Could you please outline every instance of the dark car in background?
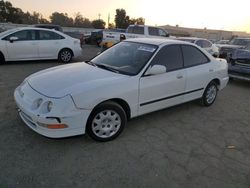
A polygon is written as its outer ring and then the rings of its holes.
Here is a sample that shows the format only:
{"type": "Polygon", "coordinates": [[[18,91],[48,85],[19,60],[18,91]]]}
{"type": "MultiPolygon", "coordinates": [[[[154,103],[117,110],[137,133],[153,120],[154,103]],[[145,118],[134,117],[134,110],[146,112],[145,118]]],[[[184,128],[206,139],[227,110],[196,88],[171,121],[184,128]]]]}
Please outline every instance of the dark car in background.
{"type": "Polygon", "coordinates": [[[85,37],[87,37],[83,34],[85,33],[75,32],[63,32],[66,34],[72,37],[73,38],[81,40],[80,41],[81,48],[83,46],[85,42],[85,37]]]}
{"type": "Polygon", "coordinates": [[[100,46],[101,41],[102,43],[103,35],[103,29],[99,29],[92,31],[90,36],[86,38],[85,39],[85,43],[88,44],[95,44],[99,46],[100,46]]]}
{"type": "Polygon", "coordinates": [[[229,76],[231,79],[235,78],[250,81],[250,45],[249,45],[244,48],[246,49],[238,49],[234,50],[229,60],[229,65],[228,70],[229,76]]]}
{"type": "Polygon", "coordinates": [[[235,50],[240,49],[245,49],[250,43],[250,38],[236,38],[232,39],[229,43],[230,44],[221,45],[219,48],[219,57],[222,58],[227,59],[227,61],[230,61],[230,59],[235,50]]]}

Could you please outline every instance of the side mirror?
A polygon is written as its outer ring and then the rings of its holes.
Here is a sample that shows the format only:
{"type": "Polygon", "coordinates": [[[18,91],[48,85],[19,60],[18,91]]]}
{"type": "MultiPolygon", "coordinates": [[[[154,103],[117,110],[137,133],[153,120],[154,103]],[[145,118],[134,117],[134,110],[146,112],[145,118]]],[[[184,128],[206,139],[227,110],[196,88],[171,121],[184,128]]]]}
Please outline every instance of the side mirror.
{"type": "Polygon", "coordinates": [[[145,74],[146,75],[157,75],[166,73],[167,70],[165,66],[161,65],[154,65],[148,69],[145,74]]]}
{"type": "Polygon", "coordinates": [[[121,34],[120,37],[120,41],[126,40],[126,36],[123,34],[121,34]]]}
{"type": "Polygon", "coordinates": [[[18,40],[18,37],[10,37],[9,41],[12,43],[13,43],[13,42],[18,40]]]}

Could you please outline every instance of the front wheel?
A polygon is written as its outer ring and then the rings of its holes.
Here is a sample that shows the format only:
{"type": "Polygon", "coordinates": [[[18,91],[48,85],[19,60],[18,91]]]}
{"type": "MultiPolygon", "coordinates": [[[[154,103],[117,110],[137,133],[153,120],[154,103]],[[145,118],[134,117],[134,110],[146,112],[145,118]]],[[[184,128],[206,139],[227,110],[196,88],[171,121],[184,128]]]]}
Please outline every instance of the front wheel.
{"type": "Polygon", "coordinates": [[[73,55],[71,51],[72,50],[66,49],[64,49],[60,51],[58,59],[60,59],[58,60],[64,63],[69,63],[72,59],[73,55]]]}
{"type": "Polygon", "coordinates": [[[217,96],[218,90],[217,84],[216,83],[212,81],[211,83],[210,81],[210,83],[205,90],[205,91],[202,98],[201,99],[201,103],[205,106],[209,106],[213,104],[217,96]]]}
{"type": "Polygon", "coordinates": [[[126,114],[122,107],[118,104],[114,102],[110,101],[101,104],[94,109],[89,118],[87,124],[86,131],[90,137],[97,141],[105,142],[108,141],[112,140],[119,136],[120,134],[123,130],[127,122],[127,119],[126,114]]]}

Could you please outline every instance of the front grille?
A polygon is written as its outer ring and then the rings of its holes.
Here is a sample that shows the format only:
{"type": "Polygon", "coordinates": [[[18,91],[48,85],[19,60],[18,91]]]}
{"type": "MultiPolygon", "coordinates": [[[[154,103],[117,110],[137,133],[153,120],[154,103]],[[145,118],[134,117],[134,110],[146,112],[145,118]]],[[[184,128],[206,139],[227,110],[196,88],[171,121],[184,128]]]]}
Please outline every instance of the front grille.
{"type": "Polygon", "coordinates": [[[241,61],[243,62],[239,61],[236,61],[235,63],[236,65],[245,66],[250,68],[250,61],[241,61]]]}

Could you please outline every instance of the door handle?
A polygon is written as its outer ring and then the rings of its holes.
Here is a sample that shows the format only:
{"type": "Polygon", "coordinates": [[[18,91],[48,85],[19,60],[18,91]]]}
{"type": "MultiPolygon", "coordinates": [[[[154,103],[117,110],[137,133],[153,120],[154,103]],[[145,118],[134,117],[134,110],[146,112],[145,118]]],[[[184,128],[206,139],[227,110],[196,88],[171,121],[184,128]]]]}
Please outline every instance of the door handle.
{"type": "Polygon", "coordinates": [[[178,79],[182,79],[184,77],[182,75],[178,75],[177,78],[178,79]]]}

